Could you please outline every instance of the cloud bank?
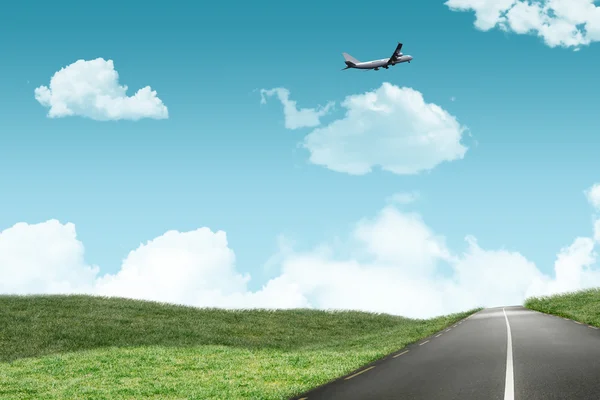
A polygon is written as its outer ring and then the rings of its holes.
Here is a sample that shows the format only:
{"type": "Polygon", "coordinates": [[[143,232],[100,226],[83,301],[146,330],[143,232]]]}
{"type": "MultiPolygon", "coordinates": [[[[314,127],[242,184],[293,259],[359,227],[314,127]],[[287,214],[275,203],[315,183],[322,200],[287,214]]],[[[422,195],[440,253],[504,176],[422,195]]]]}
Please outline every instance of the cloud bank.
{"type": "MultiPolygon", "coordinates": [[[[309,161],[314,164],[323,166],[334,171],[355,175],[363,175],[371,172],[376,167],[400,175],[415,174],[432,169],[444,161],[463,159],[467,149],[461,142],[462,135],[467,130],[453,116],[436,104],[425,102],[422,94],[414,89],[383,83],[378,89],[365,93],[348,96],[341,104],[346,110],[345,116],[325,126],[316,128],[305,137],[302,144],[310,153],[309,161]]],[[[311,117],[311,126],[320,125],[317,117],[311,117]]],[[[285,89],[277,89],[284,92],[286,96],[290,93],[285,89]]],[[[286,111],[286,125],[289,118],[286,111]]]]}
{"type": "Polygon", "coordinates": [[[320,125],[320,118],[328,114],[334,106],[334,102],[329,102],[323,107],[298,109],[295,101],[290,100],[290,93],[288,89],[284,88],[274,88],[269,90],[261,89],[261,104],[266,104],[266,98],[276,95],[282,104],[284,109],[285,125],[286,129],[297,129],[305,127],[314,127],[320,125]]]}
{"type": "Polygon", "coordinates": [[[229,248],[225,232],[202,228],[187,232],[169,231],[129,252],[117,273],[100,276],[98,267],[85,263],[83,244],[77,239],[74,225],[53,220],[37,224],[20,223],[0,232],[0,293],[84,293],[154,300],[204,307],[241,308],[281,308],[354,309],[423,318],[455,312],[479,306],[497,306],[519,304],[527,297],[600,286],[600,270],[596,263],[598,238],[580,237],[559,251],[554,267],[555,277],[547,276],[518,251],[492,250],[481,248],[474,237],[466,236],[467,249],[460,253],[448,248],[442,235],[435,233],[419,214],[401,211],[393,205],[387,205],[375,215],[358,221],[349,235],[348,242],[356,251],[353,258],[337,255],[334,247],[325,243],[311,251],[297,252],[287,244],[276,259],[280,269],[279,274],[257,291],[250,291],[246,285],[251,277],[236,271],[234,252],[229,248]],[[440,273],[440,266],[450,266],[451,274],[440,273]]]}
{"type": "Polygon", "coordinates": [[[35,89],[35,99],[43,106],[49,109],[47,116],[51,118],[57,118],[71,116],[80,116],[100,121],[115,120],[139,120],[144,118],[161,119],[168,119],[168,109],[158,97],[157,93],[148,86],[138,90],[133,96],[127,96],[128,87],[119,85],[119,76],[114,67],[113,61],[98,58],[94,60],[79,60],[56,72],[51,78],[49,87],[43,85],[35,89]]]}
{"type": "Polygon", "coordinates": [[[542,38],[549,47],[573,47],[577,48],[600,40],[600,8],[594,4],[594,0],[453,0],[449,0],[444,3],[453,11],[475,11],[475,27],[480,30],[487,31],[496,27],[519,34],[534,34],[542,38]]]}

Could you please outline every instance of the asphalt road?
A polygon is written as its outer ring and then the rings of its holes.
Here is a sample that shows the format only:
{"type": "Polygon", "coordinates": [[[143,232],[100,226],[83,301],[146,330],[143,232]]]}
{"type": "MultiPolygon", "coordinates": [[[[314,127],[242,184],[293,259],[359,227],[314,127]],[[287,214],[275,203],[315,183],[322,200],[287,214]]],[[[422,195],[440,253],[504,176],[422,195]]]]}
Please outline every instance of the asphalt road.
{"type": "Polygon", "coordinates": [[[519,306],[485,309],[456,324],[448,330],[444,330],[334,381],[295,398],[310,400],[324,399],[331,400],[393,400],[413,399],[436,400],[495,400],[600,400],[600,329],[562,318],[531,311],[519,306]]]}

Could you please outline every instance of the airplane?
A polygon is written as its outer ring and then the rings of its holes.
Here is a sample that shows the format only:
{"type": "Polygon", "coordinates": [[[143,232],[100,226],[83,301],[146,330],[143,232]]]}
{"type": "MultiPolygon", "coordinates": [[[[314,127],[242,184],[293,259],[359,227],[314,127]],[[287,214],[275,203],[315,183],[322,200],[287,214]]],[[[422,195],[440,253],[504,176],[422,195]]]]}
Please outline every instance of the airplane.
{"type": "Polygon", "coordinates": [[[365,62],[361,62],[353,57],[347,53],[342,53],[345,60],[346,67],[341,70],[351,69],[349,68],[369,70],[374,69],[376,72],[380,68],[388,69],[390,65],[391,66],[401,63],[406,62],[410,63],[413,57],[409,55],[404,55],[401,51],[403,44],[399,42],[394,52],[390,58],[369,61],[365,62]]]}

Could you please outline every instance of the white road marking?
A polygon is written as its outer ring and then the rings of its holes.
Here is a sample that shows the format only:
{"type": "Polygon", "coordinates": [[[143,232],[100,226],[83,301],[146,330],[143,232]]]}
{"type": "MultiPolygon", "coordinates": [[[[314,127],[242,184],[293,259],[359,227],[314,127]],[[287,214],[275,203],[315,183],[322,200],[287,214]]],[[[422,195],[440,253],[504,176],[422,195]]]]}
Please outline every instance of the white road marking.
{"type": "Polygon", "coordinates": [[[439,334],[435,336],[436,338],[442,335],[442,333],[439,334]]]}
{"type": "Polygon", "coordinates": [[[580,325],[583,323],[576,321],[572,321],[576,323],[576,324],[580,324],[580,325]]]}
{"type": "Polygon", "coordinates": [[[563,319],[568,321],[570,319],[567,318],[565,318],[563,319]]]}
{"type": "Polygon", "coordinates": [[[394,358],[398,357],[410,351],[408,350],[407,350],[403,352],[395,355],[392,357],[394,358]]]}
{"type": "Polygon", "coordinates": [[[598,329],[598,327],[592,326],[587,326],[590,328],[594,329],[598,329]]]}
{"type": "Polygon", "coordinates": [[[513,367],[512,344],[511,331],[509,321],[504,308],[503,308],[507,329],[507,353],[506,372],[505,387],[504,400],[514,400],[514,376],[513,367]]]}
{"type": "Polygon", "coordinates": [[[352,378],[365,372],[374,368],[375,368],[375,366],[371,366],[371,367],[365,369],[348,377],[345,378],[345,380],[351,379],[352,378]]]}
{"type": "Polygon", "coordinates": [[[450,328],[445,331],[446,332],[448,332],[452,329],[450,328]]]}
{"type": "Polygon", "coordinates": [[[419,344],[420,346],[425,344],[429,342],[429,340],[428,340],[424,342],[419,344]]]}

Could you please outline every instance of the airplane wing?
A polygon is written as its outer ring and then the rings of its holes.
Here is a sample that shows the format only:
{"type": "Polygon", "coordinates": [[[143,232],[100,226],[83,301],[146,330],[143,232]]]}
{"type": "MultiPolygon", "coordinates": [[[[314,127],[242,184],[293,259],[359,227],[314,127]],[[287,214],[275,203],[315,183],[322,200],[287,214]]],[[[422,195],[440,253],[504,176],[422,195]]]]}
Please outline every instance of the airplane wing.
{"type": "Polygon", "coordinates": [[[388,65],[389,64],[396,59],[401,51],[403,44],[399,42],[394,52],[388,61],[388,65]]]}

